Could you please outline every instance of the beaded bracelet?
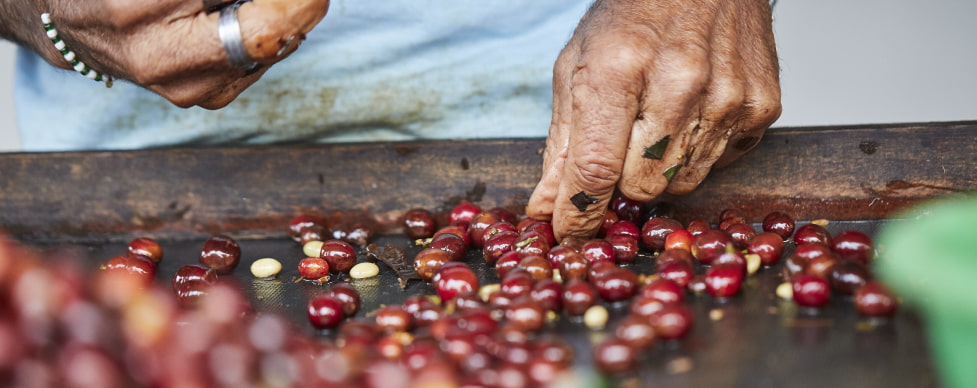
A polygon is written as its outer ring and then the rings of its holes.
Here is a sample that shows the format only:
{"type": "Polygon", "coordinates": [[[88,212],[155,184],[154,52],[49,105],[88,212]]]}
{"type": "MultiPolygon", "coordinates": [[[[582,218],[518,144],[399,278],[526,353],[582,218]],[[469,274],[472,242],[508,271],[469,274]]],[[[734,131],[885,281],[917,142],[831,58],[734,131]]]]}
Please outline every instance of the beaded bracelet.
{"type": "Polygon", "coordinates": [[[52,21],[49,13],[42,13],[41,18],[47,37],[51,40],[55,47],[67,61],[71,64],[75,71],[90,79],[100,82],[104,81],[107,87],[111,87],[113,83],[113,77],[98,72],[93,69],[77,58],[77,55],[67,47],[66,43],[61,39],[52,21]]]}

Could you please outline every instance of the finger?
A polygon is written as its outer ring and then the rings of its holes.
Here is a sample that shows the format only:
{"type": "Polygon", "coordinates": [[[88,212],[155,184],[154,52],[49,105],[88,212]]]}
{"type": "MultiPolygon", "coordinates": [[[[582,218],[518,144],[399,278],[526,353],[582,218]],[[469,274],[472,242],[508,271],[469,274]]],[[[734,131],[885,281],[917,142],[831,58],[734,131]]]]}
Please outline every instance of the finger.
{"type": "Polygon", "coordinates": [[[664,192],[677,171],[684,165],[686,154],[694,132],[698,127],[697,113],[708,72],[708,64],[705,53],[698,50],[692,50],[679,54],[665,54],[682,59],[680,66],[678,58],[666,61],[678,68],[657,72],[647,88],[646,95],[642,102],[642,112],[635,121],[619,188],[625,196],[640,201],[649,201],[664,192]]]}
{"type": "Polygon", "coordinates": [[[710,64],[710,76],[700,108],[700,116],[698,122],[698,130],[694,132],[685,156],[682,167],[675,174],[666,191],[673,194],[686,194],[695,189],[705,178],[724,151],[731,135],[740,131],[740,123],[744,110],[745,94],[746,86],[744,81],[743,58],[737,50],[737,38],[741,31],[737,31],[735,17],[728,5],[719,9],[714,29],[724,29],[711,33],[710,49],[707,60],[710,64]]]}
{"type": "MultiPolygon", "coordinates": [[[[121,59],[128,62],[115,67],[129,70],[124,77],[142,85],[166,84],[191,74],[212,70],[226,71],[232,66],[218,34],[219,13],[198,13],[167,23],[155,23],[145,27],[140,35],[133,40],[130,53],[121,59]]],[[[241,5],[237,12],[244,46],[250,57],[260,64],[270,65],[282,59],[295,48],[305,35],[324,15],[328,5],[328,0],[303,0],[295,1],[273,0],[257,0],[241,5]]],[[[194,2],[201,8],[203,3],[194,2]]],[[[235,75],[241,76],[243,71],[235,75]]]]}
{"type": "Polygon", "coordinates": [[[579,59],[579,46],[576,40],[572,40],[561,53],[554,66],[553,85],[553,110],[551,123],[543,156],[543,166],[541,178],[530,198],[526,211],[527,216],[541,220],[550,220],[552,217],[560,180],[567,155],[570,128],[571,124],[572,98],[570,90],[570,81],[572,77],[572,71],[579,59]]]}
{"type": "MultiPolygon", "coordinates": [[[[779,78],[779,68],[775,45],[771,43],[766,45],[758,45],[752,40],[743,40],[738,42],[744,63],[743,70],[746,80],[746,93],[743,116],[740,122],[741,132],[735,133],[730,140],[724,153],[714,165],[722,168],[746,153],[758,144],[766,129],[778,119],[782,111],[779,78]]],[[[768,23],[751,23],[742,27],[747,30],[744,36],[764,37],[764,42],[773,42],[773,35],[768,23]]]]}
{"type": "Polygon", "coordinates": [[[265,66],[254,73],[234,81],[225,87],[221,92],[209,97],[203,102],[199,104],[202,108],[213,110],[222,108],[228,105],[249,87],[260,79],[260,77],[269,69],[265,66]]]}
{"type": "Polygon", "coordinates": [[[638,110],[638,98],[644,83],[640,66],[646,61],[636,49],[623,46],[613,37],[606,41],[594,41],[590,47],[582,47],[581,60],[571,81],[572,113],[572,123],[568,141],[567,161],[564,165],[553,213],[553,225],[555,234],[560,238],[571,236],[589,238],[595,234],[603,218],[604,211],[620,178],[632,124],[638,110]]]}
{"type": "Polygon", "coordinates": [[[239,10],[239,17],[243,39],[248,53],[257,63],[268,64],[274,63],[282,59],[282,52],[293,42],[302,40],[325,15],[328,9],[329,0],[257,0],[243,5],[239,10]]]}

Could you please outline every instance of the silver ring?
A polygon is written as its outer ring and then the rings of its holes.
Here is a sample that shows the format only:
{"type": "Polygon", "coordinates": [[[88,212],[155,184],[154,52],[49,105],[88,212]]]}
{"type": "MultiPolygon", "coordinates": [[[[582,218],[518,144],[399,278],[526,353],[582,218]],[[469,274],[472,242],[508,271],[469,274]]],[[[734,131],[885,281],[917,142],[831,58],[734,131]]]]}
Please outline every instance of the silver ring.
{"type": "Polygon", "coordinates": [[[256,62],[249,56],[244,45],[237,13],[238,8],[247,1],[238,0],[220,10],[218,30],[218,34],[229,60],[233,66],[237,68],[250,70],[256,66],[256,62]]]}

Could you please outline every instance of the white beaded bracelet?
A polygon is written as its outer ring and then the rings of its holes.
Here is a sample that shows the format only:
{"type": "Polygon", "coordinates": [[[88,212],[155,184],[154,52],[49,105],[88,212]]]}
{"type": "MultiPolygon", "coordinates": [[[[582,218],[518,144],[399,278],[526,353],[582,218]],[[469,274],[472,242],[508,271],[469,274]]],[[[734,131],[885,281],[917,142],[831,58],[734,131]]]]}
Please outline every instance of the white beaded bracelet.
{"type": "Polygon", "coordinates": [[[113,77],[101,73],[93,69],[77,58],[77,55],[67,47],[66,43],[61,39],[52,21],[49,13],[42,13],[41,18],[47,37],[51,40],[55,47],[77,72],[90,79],[100,82],[104,81],[107,87],[111,87],[113,83],[113,77]]]}

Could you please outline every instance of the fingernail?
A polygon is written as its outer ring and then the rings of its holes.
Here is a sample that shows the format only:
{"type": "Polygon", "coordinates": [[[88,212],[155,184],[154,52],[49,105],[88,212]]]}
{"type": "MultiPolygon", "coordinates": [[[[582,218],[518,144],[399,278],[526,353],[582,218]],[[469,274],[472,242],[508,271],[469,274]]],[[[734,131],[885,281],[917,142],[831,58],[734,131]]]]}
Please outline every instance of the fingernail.
{"type": "Polygon", "coordinates": [[[277,57],[282,57],[294,51],[300,43],[304,39],[304,35],[292,35],[287,38],[280,48],[276,54],[277,57]]]}

